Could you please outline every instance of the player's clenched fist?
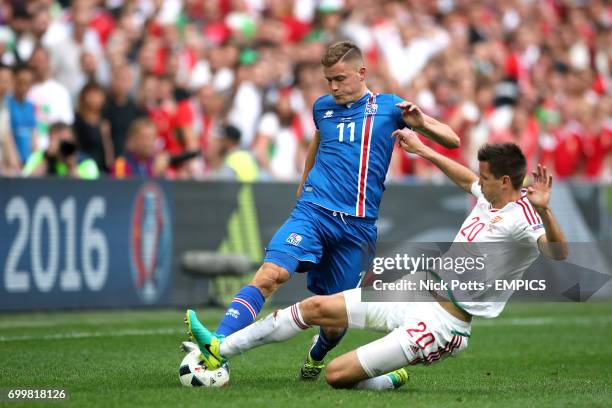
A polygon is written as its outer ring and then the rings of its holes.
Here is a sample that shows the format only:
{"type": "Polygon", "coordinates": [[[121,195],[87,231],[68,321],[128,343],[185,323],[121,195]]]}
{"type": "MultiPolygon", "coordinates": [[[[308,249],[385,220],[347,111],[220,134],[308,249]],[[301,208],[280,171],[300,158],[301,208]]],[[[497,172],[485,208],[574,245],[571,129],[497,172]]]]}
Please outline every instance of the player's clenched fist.
{"type": "Polygon", "coordinates": [[[392,133],[391,137],[398,137],[398,142],[401,148],[410,153],[420,154],[420,153],[425,146],[415,132],[406,128],[396,130],[392,133]]]}
{"type": "Polygon", "coordinates": [[[413,128],[420,128],[424,127],[425,123],[425,115],[417,105],[411,102],[407,101],[403,101],[395,105],[402,110],[402,116],[405,122],[413,128]]]}

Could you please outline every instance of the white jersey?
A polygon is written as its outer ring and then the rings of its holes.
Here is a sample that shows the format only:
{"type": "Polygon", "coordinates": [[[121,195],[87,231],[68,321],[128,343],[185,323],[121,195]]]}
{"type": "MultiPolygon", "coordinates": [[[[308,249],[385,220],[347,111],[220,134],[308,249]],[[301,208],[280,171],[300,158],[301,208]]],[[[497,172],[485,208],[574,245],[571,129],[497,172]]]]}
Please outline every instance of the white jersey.
{"type": "Polygon", "coordinates": [[[471,315],[487,317],[495,317],[500,314],[513,291],[508,289],[500,295],[500,291],[495,291],[495,280],[501,280],[510,281],[522,278],[523,273],[539,256],[537,241],[545,232],[541,219],[526,197],[526,190],[522,190],[520,199],[509,203],[501,209],[493,209],[490,203],[485,199],[477,180],[471,187],[471,192],[477,199],[477,203],[463,223],[451,247],[445,255],[456,253],[466,253],[466,248],[471,251],[478,247],[477,243],[487,243],[480,246],[486,249],[486,270],[474,279],[485,284],[486,288],[473,298],[459,298],[455,295],[456,303],[471,315]],[[500,242],[513,243],[510,245],[502,245],[488,244],[500,242]],[[463,245],[459,243],[476,243],[476,245],[463,245]],[[464,301],[479,299],[487,299],[482,301],[464,301]]]}

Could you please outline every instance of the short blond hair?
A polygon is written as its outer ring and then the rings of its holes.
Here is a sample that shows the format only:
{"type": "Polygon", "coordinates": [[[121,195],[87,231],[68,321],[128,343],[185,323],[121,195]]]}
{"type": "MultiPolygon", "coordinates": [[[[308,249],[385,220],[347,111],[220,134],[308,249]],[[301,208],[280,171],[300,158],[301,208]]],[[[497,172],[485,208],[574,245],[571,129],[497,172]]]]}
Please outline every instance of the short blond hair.
{"type": "Polygon", "coordinates": [[[340,62],[352,61],[359,61],[363,66],[363,56],[361,51],[357,45],[350,41],[341,41],[329,46],[321,59],[321,64],[325,67],[330,67],[340,62]]]}

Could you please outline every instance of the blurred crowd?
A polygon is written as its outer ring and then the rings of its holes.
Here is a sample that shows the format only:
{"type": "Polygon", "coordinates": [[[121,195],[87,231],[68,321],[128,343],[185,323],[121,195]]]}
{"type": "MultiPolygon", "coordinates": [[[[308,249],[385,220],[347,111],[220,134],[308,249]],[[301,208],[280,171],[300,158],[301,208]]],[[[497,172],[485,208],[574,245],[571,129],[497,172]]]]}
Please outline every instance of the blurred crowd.
{"type": "MultiPolygon", "coordinates": [[[[152,177],[183,179],[295,180],[300,178],[309,142],[313,136],[312,103],[327,91],[318,60],[329,43],[349,38],[360,46],[366,57],[368,87],[374,92],[392,92],[417,103],[425,112],[448,123],[462,137],[461,149],[440,151],[476,170],[475,152],[483,142],[514,141],[524,149],[531,169],[539,161],[549,166],[558,178],[577,178],[608,182],[612,180],[612,4],[604,0],[167,0],[4,0],[0,6],[0,174],[5,176],[152,177]]],[[[434,167],[397,149],[387,179],[398,181],[438,181],[444,179],[434,167]]]]}

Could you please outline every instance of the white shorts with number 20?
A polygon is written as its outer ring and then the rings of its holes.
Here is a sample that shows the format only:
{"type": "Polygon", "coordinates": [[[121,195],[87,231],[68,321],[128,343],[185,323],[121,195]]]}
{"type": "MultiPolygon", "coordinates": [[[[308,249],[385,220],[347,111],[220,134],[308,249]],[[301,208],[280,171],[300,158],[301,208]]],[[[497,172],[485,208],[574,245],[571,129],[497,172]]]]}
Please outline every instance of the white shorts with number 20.
{"type": "Polygon", "coordinates": [[[357,288],[343,292],[345,299],[349,328],[370,329],[390,332],[382,338],[358,348],[357,355],[366,374],[371,377],[378,376],[408,365],[421,364],[429,365],[439,361],[448,356],[455,356],[467,347],[471,329],[471,325],[456,318],[443,309],[437,301],[427,302],[361,302],[361,289],[357,288]]]}

